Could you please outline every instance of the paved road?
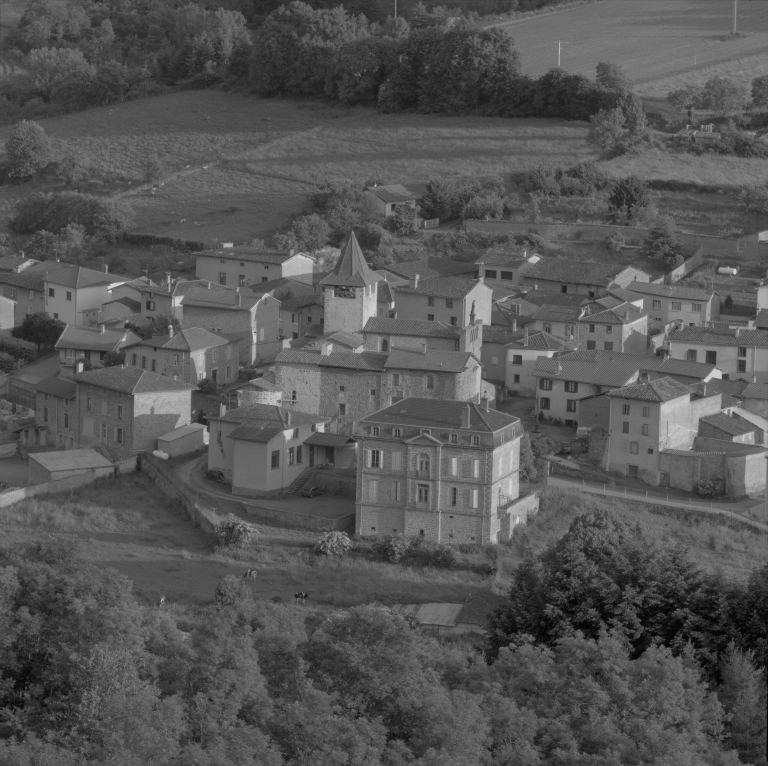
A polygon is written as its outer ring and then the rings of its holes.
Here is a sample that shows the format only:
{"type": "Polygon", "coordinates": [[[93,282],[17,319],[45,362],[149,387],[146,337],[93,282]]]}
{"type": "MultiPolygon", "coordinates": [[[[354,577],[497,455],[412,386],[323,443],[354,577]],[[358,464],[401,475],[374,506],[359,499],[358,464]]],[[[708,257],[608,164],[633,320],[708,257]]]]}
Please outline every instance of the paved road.
{"type": "Polygon", "coordinates": [[[644,493],[632,491],[626,488],[609,489],[605,484],[581,479],[556,476],[548,476],[547,481],[548,486],[555,486],[587,492],[593,494],[642,502],[649,502],[654,504],[724,516],[738,520],[756,529],[768,532],[768,524],[749,518],[744,515],[749,506],[745,504],[737,504],[712,502],[704,504],[704,500],[694,503],[691,499],[687,502],[680,500],[670,499],[662,492],[648,490],[644,493]]]}

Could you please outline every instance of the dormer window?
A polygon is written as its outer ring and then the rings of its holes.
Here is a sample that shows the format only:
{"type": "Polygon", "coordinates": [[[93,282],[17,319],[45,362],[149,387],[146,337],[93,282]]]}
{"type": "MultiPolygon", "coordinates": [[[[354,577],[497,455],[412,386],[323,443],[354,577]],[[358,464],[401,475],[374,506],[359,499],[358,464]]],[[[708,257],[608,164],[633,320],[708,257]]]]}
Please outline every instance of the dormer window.
{"type": "Polygon", "coordinates": [[[449,438],[451,444],[456,444],[458,443],[458,434],[452,433],[449,438]]]}
{"type": "Polygon", "coordinates": [[[373,436],[379,436],[380,434],[380,428],[376,426],[372,427],[371,432],[373,436]]]}
{"type": "Polygon", "coordinates": [[[401,429],[397,428],[396,427],[393,431],[393,436],[396,438],[400,438],[402,434],[402,433],[401,429]]]}
{"type": "Polygon", "coordinates": [[[475,435],[474,434],[471,438],[471,442],[472,446],[479,446],[480,444],[480,437],[475,435]]]}

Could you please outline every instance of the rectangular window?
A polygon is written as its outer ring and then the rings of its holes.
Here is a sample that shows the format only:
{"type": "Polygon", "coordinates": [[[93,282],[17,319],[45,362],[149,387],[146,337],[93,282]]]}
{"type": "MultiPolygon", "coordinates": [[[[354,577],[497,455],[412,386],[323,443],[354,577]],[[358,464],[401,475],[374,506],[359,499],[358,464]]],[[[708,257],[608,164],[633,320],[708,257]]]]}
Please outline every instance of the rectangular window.
{"type": "Polygon", "coordinates": [[[434,306],[434,297],[428,297],[428,306],[434,306]]]}
{"type": "Polygon", "coordinates": [[[552,334],[552,325],[550,324],[544,324],[543,327],[544,332],[552,334]]]}
{"type": "Polygon", "coordinates": [[[227,364],[226,369],[226,378],[230,380],[232,373],[232,366],[227,364]]]}
{"type": "Polygon", "coordinates": [[[514,275],[513,272],[505,271],[500,271],[500,276],[502,280],[512,281],[514,279],[514,275]]]}
{"type": "Polygon", "coordinates": [[[137,365],[137,354],[133,353],[131,359],[131,365],[134,367],[138,366],[137,365]]]}
{"type": "Polygon", "coordinates": [[[629,422],[624,421],[622,424],[622,433],[627,434],[629,433],[629,422]]]}
{"type": "Polygon", "coordinates": [[[433,375],[426,375],[425,385],[427,389],[434,389],[434,384],[435,380],[433,375]]]}
{"type": "Polygon", "coordinates": [[[375,397],[376,395],[376,389],[369,389],[369,396],[371,397],[375,397]]]}
{"type": "Polygon", "coordinates": [[[151,370],[152,372],[156,372],[156,359],[153,358],[151,361],[151,370]]]}
{"type": "Polygon", "coordinates": [[[381,450],[369,450],[369,461],[368,466],[374,468],[381,468],[381,450]]]}
{"type": "Polygon", "coordinates": [[[542,410],[549,410],[550,408],[550,399],[545,397],[539,400],[539,409],[542,410]]]}
{"type": "Polygon", "coordinates": [[[569,393],[578,393],[578,383],[574,381],[565,381],[565,391],[569,393]]]}
{"type": "Polygon", "coordinates": [[[458,502],[458,488],[453,486],[450,490],[450,502],[451,506],[457,506],[458,502]]]}
{"type": "Polygon", "coordinates": [[[451,326],[458,326],[458,321],[457,317],[453,316],[451,317],[450,318],[450,322],[451,326]]]}
{"type": "Polygon", "coordinates": [[[513,355],[512,358],[512,364],[515,365],[522,365],[523,361],[522,355],[513,355]]]}
{"type": "Polygon", "coordinates": [[[746,357],[747,355],[747,348],[745,347],[738,347],[738,357],[746,357]]]}
{"type": "Polygon", "coordinates": [[[380,434],[380,428],[377,426],[373,426],[371,430],[372,435],[375,436],[379,436],[380,434]]]}
{"type": "Polygon", "coordinates": [[[708,364],[717,365],[717,351],[707,350],[705,354],[706,363],[708,364]]]}
{"type": "Polygon", "coordinates": [[[513,383],[518,384],[520,383],[520,376],[519,374],[515,374],[513,377],[513,383]]]}
{"type": "Polygon", "coordinates": [[[124,409],[122,405],[118,405],[117,408],[117,419],[122,420],[124,415],[124,409]]]}
{"type": "Polygon", "coordinates": [[[106,423],[102,423],[101,426],[101,441],[106,444],[108,441],[108,428],[106,423]]]}
{"type": "Polygon", "coordinates": [[[66,291],[66,300],[70,302],[72,301],[72,292],[70,291],[66,291]]]}
{"type": "Polygon", "coordinates": [[[628,404],[623,404],[622,407],[622,414],[627,415],[631,414],[630,413],[630,405],[628,404]]]}
{"type": "Polygon", "coordinates": [[[681,312],[681,306],[681,302],[672,301],[671,304],[671,311],[681,312]]]}
{"type": "Polygon", "coordinates": [[[476,509],[479,507],[479,489],[472,489],[470,492],[470,502],[471,508],[476,509]]]}
{"type": "Polygon", "coordinates": [[[116,428],[115,431],[115,439],[116,443],[121,444],[125,443],[124,442],[124,430],[121,428],[116,428]]]}
{"type": "Polygon", "coordinates": [[[738,360],[737,363],[737,371],[741,373],[747,371],[747,365],[746,360],[738,360]]]}
{"type": "Polygon", "coordinates": [[[391,487],[392,485],[391,499],[398,502],[401,498],[401,481],[393,481],[391,487]]]}
{"type": "Polygon", "coordinates": [[[548,390],[546,391],[552,390],[552,379],[548,379],[542,378],[540,381],[539,388],[542,390],[548,390]]]}
{"type": "Polygon", "coordinates": [[[427,320],[430,321],[434,321],[435,317],[434,318],[434,314],[428,314],[427,316],[427,320]]]}
{"type": "Polygon", "coordinates": [[[288,448],[288,464],[289,466],[294,465],[295,457],[295,451],[293,447],[289,447],[291,448],[288,448]]]}
{"type": "Polygon", "coordinates": [[[392,387],[399,387],[400,385],[400,374],[392,374],[392,376],[391,383],[392,387]]]}
{"type": "Polygon", "coordinates": [[[48,422],[49,418],[49,411],[47,407],[44,407],[43,412],[43,418],[44,422],[48,422]]]}
{"type": "Polygon", "coordinates": [[[451,456],[449,464],[449,471],[451,476],[457,476],[458,472],[458,458],[451,456]]]}
{"type": "Polygon", "coordinates": [[[472,459],[472,478],[479,478],[480,474],[480,463],[479,459],[472,459]]]}
{"type": "Polygon", "coordinates": [[[485,272],[485,277],[489,279],[496,279],[497,277],[497,270],[492,270],[486,269],[485,272]]]}
{"type": "Polygon", "coordinates": [[[650,418],[650,407],[648,406],[643,406],[642,410],[642,414],[643,418],[650,418]]]}
{"type": "Polygon", "coordinates": [[[341,417],[345,417],[346,415],[346,404],[341,403],[340,405],[339,403],[339,416],[341,417]]]}
{"type": "Polygon", "coordinates": [[[453,308],[453,300],[451,299],[446,299],[445,304],[447,309],[448,308],[453,308]]]}
{"type": "Polygon", "coordinates": [[[393,431],[393,436],[396,438],[401,438],[402,434],[402,433],[401,429],[397,428],[396,427],[393,431]]]}
{"type": "Polygon", "coordinates": [[[588,340],[587,343],[587,350],[596,350],[596,342],[593,340],[588,340]]]}
{"type": "Polygon", "coordinates": [[[142,369],[146,369],[147,364],[147,358],[146,356],[142,356],[141,359],[141,367],[142,369]]]}
{"type": "Polygon", "coordinates": [[[577,400],[573,399],[569,399],[566,403],[566,411],[569,412],[576,412],[577,410],[577,400]]]}
{"type": "Polygon", "coordinates": [[[48,296],[51,297],[55,297],[55,289],[53,288],[49,288],[48,291],[48,296]]]}
{"type": "Polygon", "coordinates": [[[345,385],[339,385],[339,391],[340,393],[344,393],[345,391],[345,385]]]}
{"type": "Polygon", "coordinates": [[[632,478],[637,478],[638,476],[638,466],[636,465],[629,465],[627,466],[628,470],[628,476],[632,478]]]}
{"type": "Polygon", "coordinates": [[[398,471],[402,470],[402,452],[396,451],[391,453],[391,466],[393,471],[398,471]]]}
{"type": "Polygon", "coordinates": [[[639,442],[633,441],[634,442],[630,442],[630,454],[639,454],[639,442]]]}
{"type": "Polygon", "coordinates": [[[647,449],[647,453],[650,454],[654,454],[654,448],[650,447],[647,449]]]}
{"type": "Polygon", "coordinates": [[[566,294],[567,294],[568,289],[567,285],[561,285],[560,290],[561,288],[561,293],[566,294]]]}
{"type": "Polygon", "coordinates": [[[589,333],[595,333],[596,324],[590,324],[589,327],[589,333]]]}
{"type": "Polygon", "coordinates": [[[271,452],[271,469],[278,469],[280,466],[280,450],[276,450],[271,452]]]}
{"type": "Polygon", "coordinates": [[[652,308],[655,309],[661,309],[661,300],[656,299],[652,299],[652,308]]]}
{"type": "Polygon", "coordinates": [[[641,431],[642,435],[645,436],[649,436],[649,424],[642,424],[641,431]]]}
{"type": "Polygon", "coordinates": [[[218,360],[218,351],[219,350],[215,349],[213,350],[212,351],[212,362],[217,362],[218,360]]]}
{"type": "Polygon", "coordinates": [[[297,446],[296,449],[296,463],[298,464],[302,464],[303,460],[302,451],[302,446],[297,446]]]}
{"type": "Polygon", "coordinates": [[[697,350],[693,349],[689,349],[686,353],[686,361],[693,362],[697,362],[697,350]]]}
{"type": "Polygon", "coordinates": [[[566,337],[570,337],[573,336],[573,325],[567,324],[565,326],[565,333],[566,337]]]}
{"type": "Polygon", "coordinates": [[[606,328],[606,334],[612,334],[612,329],[613,329],[611,325],[607,325],[606,328]]]}
{"type": "Polygon", "coordinates": [[[155,302],[147,299],[146,304],[146,310],[149,311],[154,311],[155,309],[155,302]]]}
{"type": "Polygon", "coordinates": [[[614,346],[613,342],[604,342],[604,350],[607,351],[612,351],[614,346]]]}
{"type": "Polygon", "coordinates": [[[692,302],[691,307],[692,312],[696,312],[700,313],[702,310],[702,304],[698,303],[693,303],[692,302]]]}
{"type": "Polygon", "coordinates": [[[429,485],[425,484],[417,484],[417,502],[425,504],[429,502],[429,485]]]}
{"type": "Polygon", "coordinates": [[[458,435],[454,433],[452,433],[449,438],[451,444],[458,444],[458,435]]]}
{"type": "Polygon", "coordinates": [[[480,437],[478,436],[472,436],[471,438],[471,442],[472,446],[479,446],[480,444],[480,437]]]}
{"type": "Polygon", "coordinates": [[[88,411],[92,411],[93,407],[92,397],[86,397],[86,410],[88,411]]]}
{"type": "Polygon", "coordinates": [[[220,285],[226,285],[227,280],[226,279],[226,272],[219,272],[218,276],[220,285]]]}
{"type": "Polygon", "coordinates": [[[69,428],[70,426],[70,418],[69,413],[64,412],[64,428],[69,428]]]}

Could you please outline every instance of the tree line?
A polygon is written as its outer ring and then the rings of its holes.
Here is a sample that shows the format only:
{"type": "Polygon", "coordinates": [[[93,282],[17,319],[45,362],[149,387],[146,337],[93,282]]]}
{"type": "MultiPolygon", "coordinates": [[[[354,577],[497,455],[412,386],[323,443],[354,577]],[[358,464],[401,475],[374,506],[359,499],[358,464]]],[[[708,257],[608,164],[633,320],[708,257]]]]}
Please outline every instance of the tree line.
{"type": "MultiPolygon", "coordinates": [[[[664,584],[651,570],[647,598],[645,584],[631,580],[634,559],[616,561],[614,569],[628,571],[626,585],[603,574],[605,556],[592,565],[587,554],[600,549],[598,518],[574,527],[561,549],[574,551],[559,585],[564,593],[540,623],[551,631],[526,623],[529,635],[507,630],[486,658],[467,643],[432,638],[403,616],[378,606],[322,611],[257,600],[241,577],[220,590],[218,604],[187,609],[139,603],[126,577],[86,562],[72,545],[49,542],[0,550],[0,712],[0,761],[6,766],[89,766],[251,766],[523,766],[567,764],[698,764],[716,766],[762,763],[755,754],[765,733],[755,718],[762,684],[752,651],[717,639],[719,676],[716,686],[709,683],[710,662],[696,650],[647,639],[638,603],[655,602],[653,634],[671,635],[687,616],[674,611],[692,591],[690,568],[679,560],[663,571],[676,579],[664,584]],[[585,582],[578,567],[595,576],[585,582]]],[[[512,597],[511,605],[527,602],[534,620],[543,585],[534,580],[512,597]]],[[[752,600],[755,624],[765,613],[765,573],[752,600]]],[[[512,623],[496,618],[494,637],[512,623]]],[[[715,592],[718,607],[733,592],[715,592]]]]}

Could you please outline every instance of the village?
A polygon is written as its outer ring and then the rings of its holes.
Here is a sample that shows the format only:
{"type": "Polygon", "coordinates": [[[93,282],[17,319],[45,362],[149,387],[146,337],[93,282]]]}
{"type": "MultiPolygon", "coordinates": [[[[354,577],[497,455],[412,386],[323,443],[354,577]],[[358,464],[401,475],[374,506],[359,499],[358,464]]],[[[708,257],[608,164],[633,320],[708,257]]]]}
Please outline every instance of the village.
{"type": "MultiPolygon", "coordinates": [[[[332,270],[320,271],[313,253],[256,249],[229,243],[194,253],[195,277],[133,278],[54,261],[38,262],[21,254],[0,260],[0,315],[5,335],[37,314],[63,324],[52,351],[6,375],[0,450],[0,504],[17,501],[20,488],[56,491],[56,481],[84,482],[137,468],[137,458],[162,464],[212,506],[233,500],[248,517],[279,526],[345,531],[360,538],[399,534],[439,544],[489,544],[507,541],[538,507],[538,487],[525,472],[533,453],[546,481],[683,506],[739,515],[757,526],[768,522],[764,502],[768,438],[768,281],[755,285],[751,303],[735,307],[720,290],[689,286],[689,275],[718,254],[704,238],[684,246],[686,262],[667,272],[604,262],[586,262],[525,250],[495,250],[470,263],[430,256],[374,269],[368,263],[353,231],[348,233],[332,270]]],[[[397,185],[368,189],[383,219],[394,214],[399,205],[417,206],[417,194],[397,185]]],[[[756,234],[753,249],[768,247],[756,234]]]]}

